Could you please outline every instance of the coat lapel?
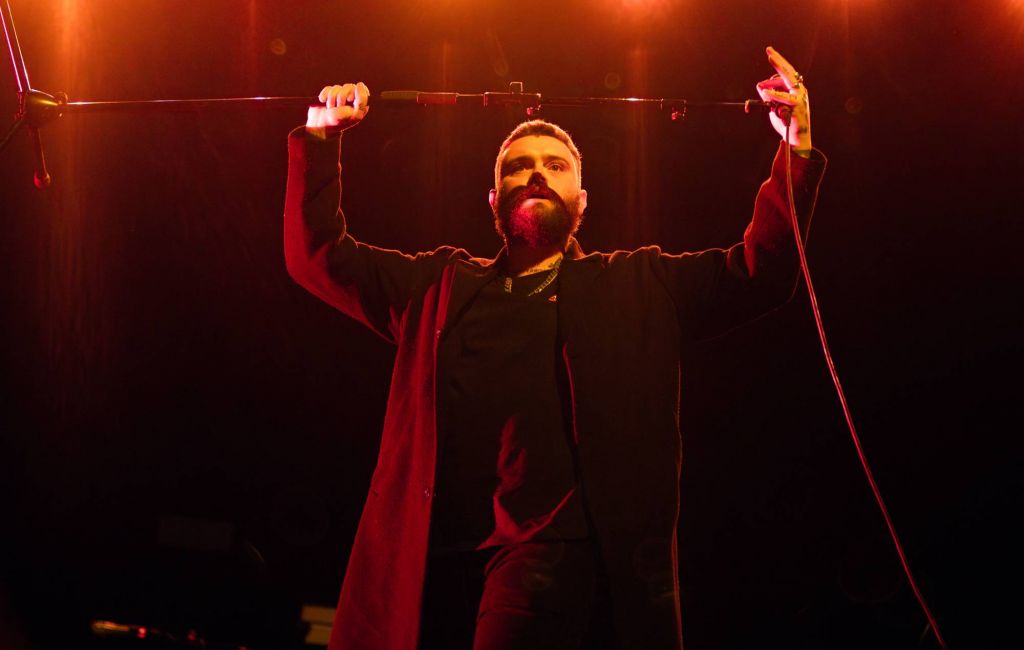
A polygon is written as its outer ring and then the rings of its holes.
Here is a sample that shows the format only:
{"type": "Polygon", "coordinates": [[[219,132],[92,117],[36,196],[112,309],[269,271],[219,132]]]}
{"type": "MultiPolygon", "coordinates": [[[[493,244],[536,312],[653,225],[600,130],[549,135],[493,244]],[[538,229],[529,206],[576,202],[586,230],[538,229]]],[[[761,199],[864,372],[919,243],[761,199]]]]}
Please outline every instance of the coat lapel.
{"type": "Polygon", "coordinates": [[[452,273],[452,282],[448,301],[445,310],[444,321],[442,327],[442,337],[448,332],[483,286],[493,279],[497,273],[494,259],[482,265],[472,260],[460,260],[455,263],[452,273]]]}
{"type": "Polygon", "coordinates": [[[559,274],[558,318],[559,336],[569,353],[574,352],[572,343],[586,337],[589,324],[582,314],[587,313],[585,305],[590,287],[604,268],[599,255],[584,256],[575,238],[572,238],[559,274]]]}

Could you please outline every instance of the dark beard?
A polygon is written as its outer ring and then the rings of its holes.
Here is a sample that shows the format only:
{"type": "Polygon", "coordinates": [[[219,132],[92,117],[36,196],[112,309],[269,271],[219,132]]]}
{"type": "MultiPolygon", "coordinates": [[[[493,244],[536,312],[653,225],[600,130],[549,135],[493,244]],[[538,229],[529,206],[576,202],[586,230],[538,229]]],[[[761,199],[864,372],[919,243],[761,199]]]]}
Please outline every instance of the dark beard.
{"type": "Polygon", "coordinates": [[[581,220],[578,209],[579,199],[575,198],[567,204],[556,192],[543,185],[533,184],[517,188],[505,194],[499,195],[495,215],[495,227],[508,245],[521,245],[535,248],[555,245],[564,246],[577,229],[581,220]],[[528,208],[523,205],[529,198],[537,198],[539,194],[550,201],[549,205],[538,204],[528,208]]]}

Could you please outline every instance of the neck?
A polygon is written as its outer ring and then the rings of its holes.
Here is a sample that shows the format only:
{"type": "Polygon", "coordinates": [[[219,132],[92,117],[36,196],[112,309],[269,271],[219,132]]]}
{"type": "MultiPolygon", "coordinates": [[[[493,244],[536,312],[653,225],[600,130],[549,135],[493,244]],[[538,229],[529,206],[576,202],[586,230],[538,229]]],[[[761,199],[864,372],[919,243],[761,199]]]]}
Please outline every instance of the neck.
{"type": "Polygon", "coordinates": [[[540,247],[530,247],[510,245],[507,250],[506,271],[511,275],[517,276],[548,269],[563,255],[564,246],[554,245],[540,247]]]}

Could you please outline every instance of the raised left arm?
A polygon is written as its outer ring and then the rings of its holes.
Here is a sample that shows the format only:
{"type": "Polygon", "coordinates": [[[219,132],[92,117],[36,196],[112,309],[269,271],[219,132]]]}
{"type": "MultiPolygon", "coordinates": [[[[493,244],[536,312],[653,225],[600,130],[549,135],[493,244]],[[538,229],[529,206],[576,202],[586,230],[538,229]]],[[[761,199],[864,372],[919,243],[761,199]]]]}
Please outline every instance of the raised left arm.
{"type": "Polygon", "coordinates": [[[714,336],[755,318],[785,303],[792,295],[796,286],[799,263],[791,219],[786,177],[786,145],[797,155],[791,156],[794,203],[802,239],[806,238],[821,178],[826,165],[825,157],[811,146],[809,99],[802,78],[785,58],[769,46],[767,53],[777,75],[756,85],[762,99],[793,107],[789,124],[773,111],[771,115],[772,124],[782,138],[769,178],[760,188],[755,201],[752,219],[744,233],[743,241],[727,249],[714,249],[683,255],[658,255],[656,269],[676,303],[685,337],[698,339],[714,336]]]}

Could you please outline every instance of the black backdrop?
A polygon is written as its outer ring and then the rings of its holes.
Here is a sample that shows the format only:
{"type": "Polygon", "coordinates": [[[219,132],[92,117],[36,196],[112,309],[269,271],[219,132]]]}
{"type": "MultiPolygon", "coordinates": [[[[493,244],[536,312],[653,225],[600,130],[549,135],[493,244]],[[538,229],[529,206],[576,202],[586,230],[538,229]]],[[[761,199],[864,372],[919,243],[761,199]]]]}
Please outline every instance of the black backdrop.
{"type": "MultiPolygon", "coordinates": [[[[1013,0],[972,3],[795,1],[400,2],[99,0],[12,2],[33,86],[84,101],[316,93],[324,83],[363,79],[373,89],[502,90],[515,79],[545,94],[636,95],[738,100],[752,96],[754,82],[771,74],[762,47],[774,44],[804,74],[812,94],[815,142],[831,158],[808,251],[834,353],[870,460],[921,583],[954,648],[1010,642],[1012,598],[998,590],[1019,583],[1017,517],[1022,509],[1020,427],[1012,401],[1021,386],[1020,162],[1024,9],[1013,0]]],[[[84,647],[89,620],[105,618],[179,630],[195,627],[209,638],[274,649],[297,646],[300,603],[333,605],[376,453],[392,357],[390,347],[294,286],[284,270],[280,226],[286,167],[285,135],[305,119],[302,110],[220,111],[202,113],[73,116],[43,132],[55,186],[43,193],[32,189],[28,138],[21,133],[0,156],[2,348],[4,374],[1,646],[16,648],[84,647]]],[[[805,294],[776,314],[693,350],[686,359],[681,547],[685,639],[689,648],[808,647],[934,647],[898,566],[850,442],[821,355],[805,294]]],[[[685,121],[617,110],[550,109],[544,115],[571,130],[581,147],[590,205],[580,240],[589,251],[657,243],[672,251],[730,245],[741,233],[777,142],[764,116],[692,113],[685,121]]],[[[488,256],[498,249],[485,200],[497,144],[522,115],[478,109],[396,110],[379,106],[345,139],[346,207],[353,234],[366,241],[413,251],[449,242],[488,256]]],[[[16,108],[9,67],[0,72],[0,112],[16,108]]]]}

